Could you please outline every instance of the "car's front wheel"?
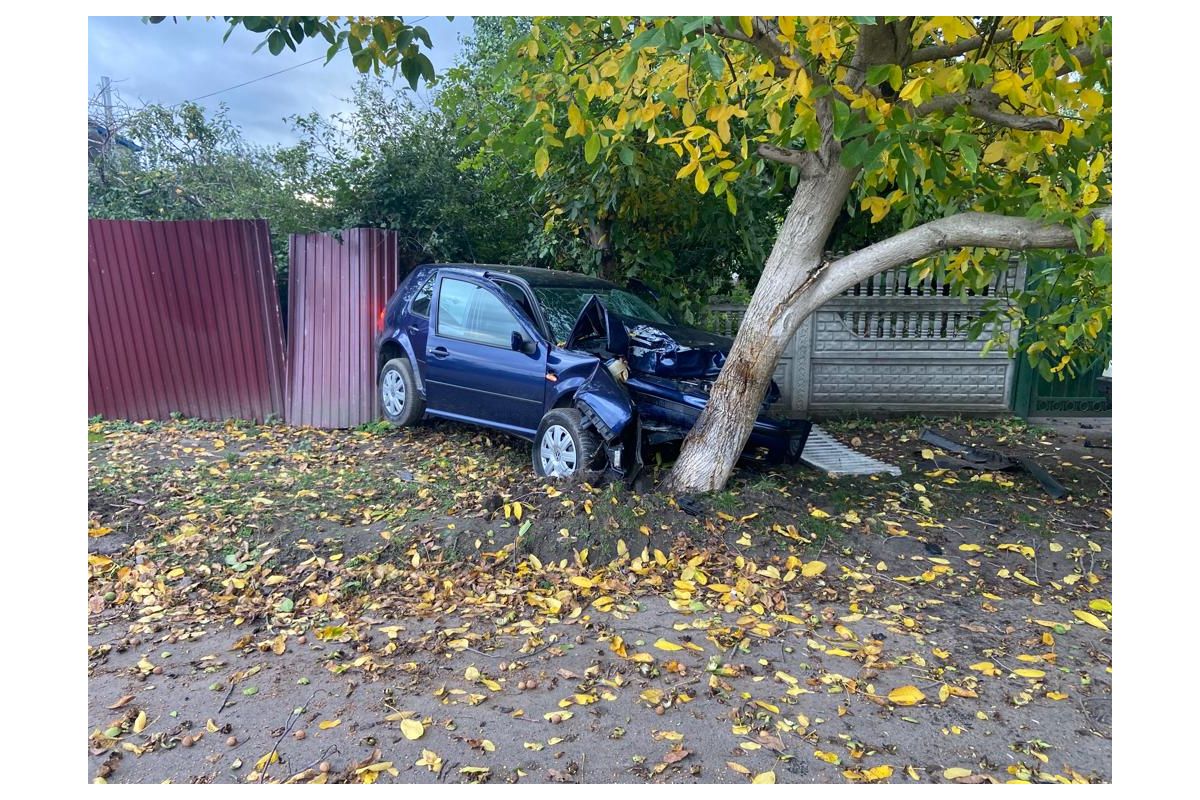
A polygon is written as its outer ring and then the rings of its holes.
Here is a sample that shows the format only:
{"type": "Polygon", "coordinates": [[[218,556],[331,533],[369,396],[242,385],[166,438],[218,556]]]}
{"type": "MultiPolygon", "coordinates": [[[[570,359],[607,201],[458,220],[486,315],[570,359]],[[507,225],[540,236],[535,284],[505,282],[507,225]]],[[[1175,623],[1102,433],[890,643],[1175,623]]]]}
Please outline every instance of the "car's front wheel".
{"type": "Polygon", "coordinates": [[[424,413],[425,403],[419,392],[411,364],[406,358],[393,358],[385,364],[379,376],[378,388],[380,405],[384,416],[388,421],[398,426],[408,426],[420,420],[424,413]]]}
{"type": "Polygon", "coordinates": [[[557,479],[595,482],[603,473],[602,442],[593,430],[584,426],[581,415],[575,408],[553,409],[543,417],[533,443],[532,454],[533,465],[537,476],[557,479]]]}

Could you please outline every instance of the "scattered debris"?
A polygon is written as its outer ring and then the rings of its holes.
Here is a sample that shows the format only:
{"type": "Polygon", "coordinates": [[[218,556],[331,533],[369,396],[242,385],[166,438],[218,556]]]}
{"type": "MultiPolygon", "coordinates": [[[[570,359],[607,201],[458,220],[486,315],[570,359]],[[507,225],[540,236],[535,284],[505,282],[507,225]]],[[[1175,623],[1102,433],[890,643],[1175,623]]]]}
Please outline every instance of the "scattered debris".
{"type": "Polygon", "coordinates": [[[897,476],[902,473],[899,467],[877,460],[850,448],[835,439],[818,425],[813,424],[801,455],[801,461],[805,464],[833,475],[866,475],[882,473],[897,476]]]}
{"type": "Polygon", "coordinates": [[[963,468],[988,472],[1007,471],[1019,468],[1032,476],[1042,485],[1043,489],[1055,499],[1063,499],[1070,493],[1052,476],[1035,462],[1027,457],[1021,457],[1014,460],[996,451],[984,448],[967,447],[926,428],[921,435],[921,439],[940,448],[960,455],[961,457],[934,455],[931,461],[940,469],[959,469],[963,468]]]}

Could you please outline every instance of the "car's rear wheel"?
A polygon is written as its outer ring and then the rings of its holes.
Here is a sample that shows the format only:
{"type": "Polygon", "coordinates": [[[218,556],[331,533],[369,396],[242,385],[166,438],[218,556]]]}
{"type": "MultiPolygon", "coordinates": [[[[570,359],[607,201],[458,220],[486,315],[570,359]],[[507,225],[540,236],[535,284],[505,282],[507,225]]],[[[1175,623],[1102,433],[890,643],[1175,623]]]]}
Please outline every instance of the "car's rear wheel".
{"type": "Polygon", "coordinates": [[[574,408],[553,409],[543,417],[533,443],[532,454],[533,464],[536,474],[541,477],[570,481],[582,481],[595,482],[603,473],[602,442],[593,430],[584,426],[580,413],[574,408]]]}
{"type": "Polygon", "coordinates": [[[388,421],[398,426],[408,426],[420,420],[424,413],[425,403],[418,390],[411,364],[406,358],[393,358],[386,363],[380,373],[378,385],[379,402],[384,416],[388,421]]]}

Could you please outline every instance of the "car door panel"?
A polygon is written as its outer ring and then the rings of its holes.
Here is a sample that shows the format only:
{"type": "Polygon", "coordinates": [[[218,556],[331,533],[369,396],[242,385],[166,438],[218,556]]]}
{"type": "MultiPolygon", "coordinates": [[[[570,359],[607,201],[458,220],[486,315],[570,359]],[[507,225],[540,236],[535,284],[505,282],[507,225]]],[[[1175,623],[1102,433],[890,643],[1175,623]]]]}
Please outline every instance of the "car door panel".
{"type": "Polygon", "coordinates": [[[424,379],[427,367],[426,358],[427,348],[426,348],[430,319],[432,296],[435,279],[435,275],[430,275],[415,291],[407,306],[407,313],[400,319],[403,326],[402,334],[406,337],[411,349],[411,354],[417,365],[416,373],[417,379],[424,393],[424,379]]]}
{"type": "Polygon", "coordinates": [[[545,345],[518,318],[515,306],[498,291],[464,276],[441,276],[435,298],[435,317],[427,336],[426,390],[430,410],[453,418],[492,424],[531,435],[535,432],[542,415],[545,393],[545,345]],[[532,354],[512,350],[510,337],[514,330],[537,343],[532,354]]]}

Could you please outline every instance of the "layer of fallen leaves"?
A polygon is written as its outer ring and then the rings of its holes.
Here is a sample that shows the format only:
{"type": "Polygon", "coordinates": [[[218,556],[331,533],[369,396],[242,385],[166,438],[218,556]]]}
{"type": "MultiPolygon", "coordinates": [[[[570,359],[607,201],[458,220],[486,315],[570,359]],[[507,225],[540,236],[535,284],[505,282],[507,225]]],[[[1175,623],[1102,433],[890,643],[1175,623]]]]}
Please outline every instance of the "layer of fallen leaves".
{"type": "MultiPolygon", "coordinates": [[[[279,426],[95,423],[89,480],[89,613],[128,623],[129,633],[194,638],[211,626],[264,622],[271,636],[243,636],[236,649],[280,656],[301,636],[337,646],[325,667],[374,679],[407,669],[414,647],[432,655],[483,652],[516,637],[521,655],[562,652],[547,627],[567,622],[647,676],[686,673],[682,655],[707,659],[705,679],[696,689],[641,688],[638,699],[661,714],[706,694],[730,696],[738,669],[729,659],[775,641],[844,660],[845,670],[800,676],[777,671],[759,696],[747,696],[734,731],[747,751],[762,748],[836,765],[849,782],[875,783],[918,774],[908,765],[861,763],[871,753],[814,748],[820,723],[801,712],[796,698],[809,692],[845,693],[902,716],[976,697],[984,681],[1003,681],[1014,705],[1068,699],[1077,686],[1059,666],[1058,639],[1080,624],[1107,632],[1112,628],[1101,525],[1057,529],[1048,524],[1081,500],[1026,502],[1035,488],[1006,477],[932,471],[914,440],[905,477],[862,480],[851,495],[823,477],[772,477],[769,487],[746,492],[752,503],[685,514],[671,498],[654,500],[608,488],[552,486],[532,479],[522,449],[492,435],[446,426],[410,431],[301,432],[279,426]],[[927,638],[926,625],[947,597],[974,597],[981,618],[1018,595],[1067,613],[1028,618],[1026,652],[949,653],[927,638]],[[661,596],[682,618],[675,635],[638,646],[611,632],[611,622],[627,619],[645,595],[661,596]],[[1048,529],[1033,534],[1006,523],[986,523],[969,537],[946,530],[940,508],[979,513],[988,501],[1036,510],[1048,529]],[[846,536],[882,543],[907,538],[915,547],[889,558],[836,541],[846,536]],[[526,545],[532,536],[560,543],[561,558],[540,557],[526,545]],[[334,534],[353,527],[361,534],[353,553],[334,534]],[[854,627],[865,620],[887,634],[861,635],[854,627]],[[987,484],[986,490],[959,495],[963,483],[987,484]],[[427,625],[380,624],[380,620],[429,620],[427,625]]],[[[112,723],[90,736],[93,753],[119,748],[137,755],[174,742],[144,737],[148,722],[129,697],[115,703],[112,723]]],[[[599,675],[570,675],[574,687],[544,721],[569,726],[577,707],[612,701],[627,686],[599,675]]],[[[471,667],[459,687],[439,689],[442,703],[475,705],[515,688],[504,675],[471,667]]],[[[646,779],[686,767],[691,751],[668,729],[654,737],[671,745],[643,765],[646,779]]],[[[382,758],[355,766],[344,778],[366,784],[397,773],[393,762],[382,758]]],[[[422,742],[430,722],[399,710],[392,721],[405,739],[422,742]]],[[[1071,781],[1077,777],[1041,773],[1039,760],[999,779],[1071,781]]],[[[754,772],[731,760],[728,769],[752,783],[775,783],[776,771],[754,772]]],[[[460,767],[459,778],[481,783],[492,777],[489,767],[460,767]]],[[[414,765],[440,774],[446,765],[426,748],[414,765]]],[[[952,767],[942,778],[964,782],[981,776],[952,767]]],[[[267,756],[253,773],[282,781],[267,756]]],[[[147,676],[160,666],[143,657],[137,668],[147,676]]],[[[495,746],[483,738],[470,746],[483,754],[495,746]]]]}

